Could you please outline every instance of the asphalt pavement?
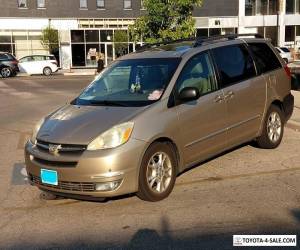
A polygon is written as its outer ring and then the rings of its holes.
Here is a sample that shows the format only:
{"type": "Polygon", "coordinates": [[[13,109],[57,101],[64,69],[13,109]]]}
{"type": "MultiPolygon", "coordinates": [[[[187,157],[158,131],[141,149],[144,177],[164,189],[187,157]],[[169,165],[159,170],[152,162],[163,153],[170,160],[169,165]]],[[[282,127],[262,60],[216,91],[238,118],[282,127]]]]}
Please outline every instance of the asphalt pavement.
{"type": "Polygon", "coordinates": [[[29,137],[33,126],[40,118],[76,97],[93,78],[92,76],[59,76],[47,77],[23,77],[0,80],[0,249],[83,249],[87,248],[96,249],[232,249],[232,234],[296,234],[300,234],[300,92],[293,92],[296,98],[294,115],[286,127],[282,145],[276,150],[262,150],[249,145],[244,145],[204,163],[180,175],[173,191],[169,198],[158,203],[148,203],[140,200],[133,195],[112,199],[105,202],[91,202],[68,199],[50,200],[41,199],[40,192],[37,188],[28,185],[24,168],[23,146],[29,137]]]}

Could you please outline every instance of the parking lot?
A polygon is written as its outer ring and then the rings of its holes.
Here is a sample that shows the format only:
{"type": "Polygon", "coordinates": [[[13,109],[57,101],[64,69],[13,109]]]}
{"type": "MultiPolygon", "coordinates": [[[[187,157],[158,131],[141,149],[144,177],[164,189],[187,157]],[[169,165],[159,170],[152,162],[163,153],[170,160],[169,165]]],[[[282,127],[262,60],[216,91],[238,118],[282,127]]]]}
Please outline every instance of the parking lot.
{"type": "Polygon", "coordinates": [[[300,125],[300,115],[300,105],[295,107],[296,112],[287,125],[282,145],[277,150],[262,150],[249,145],[244,145],[187,171],[178,177],[174,190],[168,199],[158,203],[148,203],[140,200],[133,195],[113,199],[103,202],[90,202],[67,199],[49,200],[40,199],[40,190],[27,184],[24,166],[23,148],[35,123],[45,115],[71,100],[92,80],[92,76],[59,76],[47,77],[20,77],[8,79],[0,79],[0,243],[0,249],[10,248],[19,249],[35,249],[40,248],[51,249],[64,248],[159,249],[232,249],[232,234],[296,234],[300,235],[300,125]]]}

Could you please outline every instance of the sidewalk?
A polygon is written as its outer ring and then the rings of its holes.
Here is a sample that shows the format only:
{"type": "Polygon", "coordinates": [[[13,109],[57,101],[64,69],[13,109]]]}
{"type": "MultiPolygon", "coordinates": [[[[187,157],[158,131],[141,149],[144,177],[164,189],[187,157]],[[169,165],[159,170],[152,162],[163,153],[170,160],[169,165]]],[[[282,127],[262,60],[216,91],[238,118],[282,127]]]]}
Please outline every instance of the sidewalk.
{"type": "MultiPolygon", "coordinates": [[[[96,69],[78,69],[64,70],[62,69],[57,72],[52,74],[55,75],[74,76],[95,76],[96,74],[96,69]]],[[[27,77],[30,76],[25,73],[18,73],[17,77],[27,77]]]]}
{"type": "Polygon", "coordinates": [[[60,70],[59,69],[58,74],[62,74],[66,76],[81,76],[96,75],[96,69],[71,69],[69,70],[60,70]]]}
{"type": "Polygon", "coordinates": [[[292,91],[293,96],[294,94],[295,102],[293,114],[291,118],[288,123],[296,128],[300,131],[300,91],[292,91]]]}

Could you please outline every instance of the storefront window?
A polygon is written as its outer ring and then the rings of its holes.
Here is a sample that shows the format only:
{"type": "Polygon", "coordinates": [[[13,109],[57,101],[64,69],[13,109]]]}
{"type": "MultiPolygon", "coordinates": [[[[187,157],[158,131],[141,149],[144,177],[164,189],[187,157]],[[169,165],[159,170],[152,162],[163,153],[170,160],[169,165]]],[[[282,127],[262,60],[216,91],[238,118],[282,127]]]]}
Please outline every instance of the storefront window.
{"type": "Polygon", "coordinates": [[[296,36],[300,37],[300,26],[298,26],[300,25],[296,26],[296,36]]]}
{"type": "Polygon", "coordinates": [[[85,41],[88,42],[99,42],[99,31],[97,30],[86,30],[85,33],[85,41]]]}
{"type": "Polygon", "coordinates": [[[111,30],[101,30],[100,33],[100,41],[103,42],[112,42],[113,40],[113,31],[111,30]]]}
{"type": "Polygon", "coordinates": [[[84,31],[82,30],[72,30],[71,33],[71,40],[73,43],[84,42],[84,31]]]}
{"type": "Polygon", "coordinates": [[[268,13],[267,14],[268,10],[268,0],[258,0],[256,1],[257,9],[257,14],[260,15],[267,15],[268,13]]]}
{"type": "Polygon", "coordinates": [[[86,58],[85,52],[85,48],[84,44],[72,44],[72,62],[73,66],[85,66],[85,56],[86,58]]]}
{"type": "Polygon", "coordinates": [[[286,26],[285,29],[285,41],[287,42],[291,42],[295,40],[295,26],[286,26]]]}
{"type": "Polygon", "coordinates": [[[87,44],[86,47],[86,66],[91,66],[95,67],[97,64],[97,60],[99,57],[99,44],[87,44]]]}

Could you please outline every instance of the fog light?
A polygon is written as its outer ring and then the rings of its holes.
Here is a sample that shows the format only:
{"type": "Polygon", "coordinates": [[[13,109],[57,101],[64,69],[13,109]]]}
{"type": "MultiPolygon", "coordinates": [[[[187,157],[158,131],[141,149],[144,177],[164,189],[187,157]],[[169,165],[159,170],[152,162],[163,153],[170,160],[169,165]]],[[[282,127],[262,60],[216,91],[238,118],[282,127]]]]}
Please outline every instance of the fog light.
{"type": "Polygon", "coordinates": [[[116,181],[107,182],[101,183],[97,183],[96,186],[96,191],[112,191],[117,189],[120,185],[122,181],[123,180],[118,180],[116,181]]]}

